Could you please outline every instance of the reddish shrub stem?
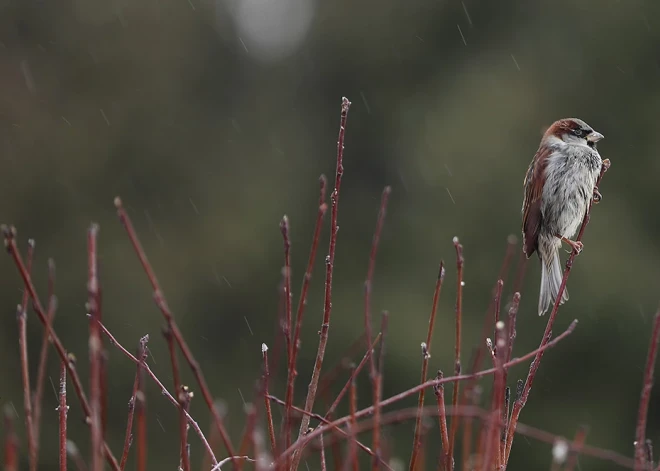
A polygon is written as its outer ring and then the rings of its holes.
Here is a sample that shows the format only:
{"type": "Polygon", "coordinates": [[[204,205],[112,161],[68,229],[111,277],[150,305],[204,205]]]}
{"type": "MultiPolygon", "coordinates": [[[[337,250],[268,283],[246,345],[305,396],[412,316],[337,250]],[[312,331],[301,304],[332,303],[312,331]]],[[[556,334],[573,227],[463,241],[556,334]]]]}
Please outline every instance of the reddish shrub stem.
{"type": "Polygon", "coordinates": [[[646,448],[646,426],[650,401],[654,378],[654,371],[660,337],[660,308],[654,318],[652,333],[648,351],[641,394],[635,439],[635,471],[640,471],[647,465],[646,448]]]}
{"type": "MultiPolygon", "coordinates": [[[[445,274],[444,261],[441,261],[436,282],[429,319],[426,341],[421,345],[422,353],[421,383],[425,382],[427,378],[428,364],[431,357],[431,344],[437,310],[438,302],[445,274]]],[[[413,471],[416,470],[417,459],[421,445],[422,420],[422,416],[421,412],[424,404],[425,394],[425,390],[420,390],[418,398],[418,409],[421,411],[416,420],[412,452],[409,466],[409,470],[413,471]]],[[[444,453],[447,451],[447,447],[443,447],[444,453]]],[[[442,392],[443,397],[444,399],[444,392],[442,392]]]]}
{"type": "Polygon", "coordinates": [[[573,440],[570,453],[563,471],[573,471],[577,465],[578,457],[581,452],[585,442],[588,431],[588,427],[584,426],[580,426],[577,431],[573,440]]]}
{"type": "Polygon", "coordinates": [[[270,375],[269,371],[268,352],[268,347],[264,342],[262,345],[263,371],[264,399],[268,432],[272,452],[274,456],[277,456],[277,442],[275,436],[274,426],[272,412],[270,402],[268,398],[269,392],[269,379],[270,375]]]}
{"type": "Polygon", "coordinates": [[[168,327],[182,352],[199,386],[206,404],[211,413],[226,450],[235,468],[238,464],[238,459],[234,457],[235,453],[228,434],[225,428],[221,417],[218,412],[213,406],[213,399],[200,366],[189,347],[182,334],[165,299],[164,295],[153,269],[140,242],[136,232],[128,215],[122,204],[121,200],[118,196],[115,201],[118,216],[124,227],[131,243],[152,286],[155,301],[167,323],[168,327]]]}
{"type": "MultiPolygon", "coordinates": [[[[448,461],[449,440],[447,427],[446,412],[444,393],[444,384],[439,384],[433,387],[437,402],[438,415],[441,437],[442,449],[439,468],[447,471],[451,471],[448,461]]],[[[436,379],[440,381],[443,377],[443,371],[438,370],[436,379]]],[[[420,417],[423,411],[418,404],[418,418],[420,417]]]]}
{"type": "MultiPolygon", "coordinates": [[[[287,423],[285,427],[287,440],[290,439],[290,425],[291,407],[293,403],[294,389],[295,382],[297,375],[297,359],[300,347],[300,336],[305,308],[307,304],[307,298],[317,252],[318,248],[323,221],[327,209],[326,198],[327,178],[322,174],[319,179],[319,205],[317,215],[308,262],[304,276],[296,316],[296,323],[291,346],[292,350],[289,360],[287,375],[287,387],[285,399],[286,403],[284,416],[287,423]]],[[[269,407],[269,401],[266,401],[269,407]]]]}
{"type": "MultiPolygon", "coordinates": [[[[23,294],[22,304],[17,307],[18,340],[19,346],[22,383],[24,402],[25,424],[26,428],[28,445],[28,457],[29,467],[31,471],[37,471],[37,445],[34,434],[33,415],[29,374],[27,336],[27,305],[29,297],[29,293],[26,289],[23,294]]],[[[27,264],[28,275],[31,271],[34,254],[34,240],[28,239],[27,264]]]]}
{"type": "MultiPolygon", "coordinates": [[[[326,272],[323,319],[321,327],[319,344],[311,380],[308,389],[304,410],[310,412],[315,401],[318,383],[322,367],[326,347],[328,340],[328,334],[332,309],[332,283],[338,227],[338,207],[341,183],[344,169],[343,164],[344,142],[347,117],[351,103],[345,96],[342,101],[339,136],[337,147],[337,160],[335,186],[331,196],[331,229],[328,255],[326,259],[326,272]]],[[[302,439],[309,426],[309,417],[305,415],[302,419],[299,433],[298,442],[302,439]]],[[[300,461],[301,456],[300,449],[296,447],[296,452],[293,456],[291,469],[296,470],[300,461]]]]}
{"type": "MultiPolygon", "coordinates": [[[[463,276],[463,269],[464,265],[463,248],[457,237],[454,237],[453,242],[456,251],[457,279],[457,288],[455,313],[456,319],[455,354],[455,365],[454,374],[458,376],[461,372],[461,362],[460,358],[461,346],[462,308],[463,276]]],[[[451,423],[448,464],[449,469],[453,469],[454,463],[454,448],[456,435],[460,419],[457,417],[452,419],[451,423]]],[[[459,399],[459,382],[456,381],[453,388],[452,407],[457,408],[459,399]]]]}
{"type": "Polygon", "coordinates": [[[120,467],[122,471],[125,469],[130,449],[133,439],[133,433],[132,433],[135,410],[136,398],[139,386],[140,362],[145,362],[147,357],[146,342],[149,340],[147,335],[140,340],[137,353],[137,357],[139,360],[136,370],[131,397],[128,404],[128,412],[126,429],[122,454],[120,462],[120,467]]]}
{"type": "Polygon", "coordinates": [[[61,361],[60,372],[60,379],[59,402],[58,410],[59,414],[59,467],[60,471],[67,471],[67,417],[68,407],[66,401],[66,364],[61,361]]]}
{"type": "Polygon", "coordinates": [[[8,403],[4,408],[4,471],[18,471],[18,438],[15,432],[13,409],[8,403]]]}
{"type": "Polygon", "coordinates": [[[91,438],[91,471],[102,471],[103,466],[102,453],[102,445],[103,441],[101,415],[101,363],[102,341],[99,327],[100,317],[100,307],[97,250],[98,225],[92,224],[88,230],[87,241],[88,269],[88,279],[87,284],[88,298],[87,309],[89,313],[89,349],[90,371],[90,404],[91,412],[90,416],[91,438]]]}
{"type": "MultiPolygon", "coordinates": [[[[176,408],[181,408],[179,401],[172,396],[167,389],[153,372],[146,362],[146,355],[139,359],[132,354],[121,344],[117,340],[102,323],[98,323],[103,334],[107,336],[111,344],[117,348],[127,357],[140,368],[139,371],[144,371],[157,385],[163,396],[167,398],[176,408]]],[[[199,437],[207,452],[211,457],[214,467],[218,463],[212,450],[206,438],[200,428],[198,424],[186,410],[185,414],[189,423],[193,428],[199,437]]],[[[148,340],[148,334],[141,339],[141,344],[144,343],[146,349],[146,343],[148,340]]],[[[217,407],[214,407],[216,414],[219,414],[217,407]]],[[[137,411],[137,400],[136,402],[136,413],[137,411]]],[[[138,386],[138,392],[141,390],[138,386]]]]}
{"type": "MultiPolygon", "coordinates": [[[[39,452],[41,416],[43,392],[45,383],[47,363],[48,363],[48,355],[52,341],[49,334],[49,329],[44,329],[37,373],[36,387],[33,396],[34,419],[33,423],[35,432],[34,433],[37,446],[37,452],[39,452]]],[[[57,306],[57,300],[54,293],[55,275],[55,264],[53,260],[49,258],[48,263],[49,268],[48,273],[48,302],[46,319],[48,324],[52,325],[57,306]]]]}
{"type": "Polygon", "coordinates": [[[361,361],[356,368],[352,370],[351,374],[349,378],[340,392],[333,403],[328,410],[325,415],[325,419],[329,419],[332,415],[340,402],[348,391],[350,387],[352,380],[359,374],[366,364],[369,359],[374,353],[376,347],[381,338],[382,334],[383,333],[379,333],[374,340],[371,346],[367,351],[361,361]]]}
{"type": "Polygon", "coordinates": [[[381,331],[382,339],[379,354],[379,363],[376,376],[373,382],[374,391],[373,396],[374,424],[372,440],[372,447],[374,454],[372,461],[372,470],[376,471],[381,460],[380,426],[381,408],[384,361],[389,312],[383,311],[381,321],[381,331]]]}

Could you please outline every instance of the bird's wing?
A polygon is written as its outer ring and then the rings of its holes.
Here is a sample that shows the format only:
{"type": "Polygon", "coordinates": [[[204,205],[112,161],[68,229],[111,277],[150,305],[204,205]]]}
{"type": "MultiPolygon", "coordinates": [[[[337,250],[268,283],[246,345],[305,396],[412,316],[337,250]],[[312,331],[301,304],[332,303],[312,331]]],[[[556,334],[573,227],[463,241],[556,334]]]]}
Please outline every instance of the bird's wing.
{"type": "Polygon", "coordinates": [[[541,204],[542,202],[542,193],[546,177],[545,173],[547,165],[548,159],[552,153],[552,149],[546,146],[542,146],[535,155],[527,171],[524,182],[525,196],[522,210],[523,220],[522,224],[523,242],[523,250],[528,259],[538,247],[538,236],[540,231],[542,220],[541,204]]]}

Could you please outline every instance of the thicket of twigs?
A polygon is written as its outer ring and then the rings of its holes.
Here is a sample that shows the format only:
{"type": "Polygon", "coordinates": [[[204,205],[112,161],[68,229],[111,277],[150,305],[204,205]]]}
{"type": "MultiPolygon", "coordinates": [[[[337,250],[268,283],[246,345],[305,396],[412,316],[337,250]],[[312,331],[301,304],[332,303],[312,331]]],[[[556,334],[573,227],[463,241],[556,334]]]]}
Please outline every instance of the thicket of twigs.
{"type": "MultiPolygon", "coordinates": [[[[173,384],[166,386],[156,376],[147,362],[148,334],[140,339],[135,355],[118,341],[103,324],[97,261],[97,226],[92,224],[88,232],[89,388],[82,385],[74,357],[62,344],[53,326],[56,304],[54,289],[54,263],[50,263],[51,280],[46,298],[40,298],[30,278],[35,243],[29,241],[24,255],[20,252],[14,227],[2,226],[6,248],[24,282],[25,292],[17,313],[24,404],[23,417],[26,423],[27,461],[31,470],[38,469],[43,395],[47,358],[52,346],[60,360],[59,453],[60,469],[103,469],[124,470],[130,458],[138,471],[146,471],[148,458],[145,384],[154,381],[179,417],[180,461],[171,465],[189,471],[193,463],[197,469],[298,469],[303,455],[307,463],[316,462],[323,471],[328,468],[354,470],[368,463],[372,469],[392,469],[389,443],[380,434],[383,426],[410,420],[415,421],[414,437],[410,437],[409,469],[506,470],[517,434],[551,443],[553,452],[548,458],[551,470],[575,470],[579,454],[601,458],[610,466],[643,470],[660,470],[654,463],[651,442],[644,436],[660,328],[660,313],[655,317],[643,382],[633,459],[585,444],[587,428],[580,428],[570,440],[519,422],[544,353],[576,330],[576,319],[563,334],[551,336],[559,305],[555,302],[538,348],[520,357],[513,356],[521,284],[526,266],[523,256],[517,268],[511,296],[505,299],[502,288],[517,246],[512,237],[484,321],[481,347],[468,365],[462,359],[461,329],[464,247],[454,238],[457,294],[455,308],[455,369],[446,375],[440,370],[429,372],[437,303],[446,277],[446,265],[441,261],[433,294],[426,341],[421,344],[421,383],[390,398],[382,398],[383,367],[387,342],[387,312],[382,313],[379,332],[372,331],[371,288],[380,236],[384,223],[391,188],[384,188],[375,228],[364,289],[364,343],[368,348],[329,407],[320,408],[318,397],[327,395],[331,384],[339,385],[337,369],[329,370],[323,362],[332,320],[333,277],[343,165],[344,138],[350,103],[345,97],[342,102],[335,178],[329,205],[326,201],[326,177],[320,177],[319,205],[310,253],[298,303],[294,306],[291,290],[289,223],[285,215],[280,226],[284,244],[284,263],[278,336],[272,349],[262,344],[263,367],[252,407],[248,409],[242,436],[230,438],[201,368],[175,320],[121,200],[115,199],[118,216],[153,288],[153,297],[165,320],[164,337],[169,349],[173,384]],[[330,213],[330,241],[325,261],[324,306],[317,355],[304,403],[298,407],[294,398],[297,361],[307,296],[326,212],[330,213]],[[122,451],[110,449],[104,439],[108,408],[105,348],[119,349],[136,368],[122,451]],[[67,409],[72,401],[81,406],[90,430],[91,456],[83,458],[75,444],[67,439],[67,409]],[[26,315],[30,304],[44,328],[35,389],[29,376],[26,315]],[[210,413],[212,437],[207,438],[189,410],[193,389],[199,392],[210,413]],[[365,370],[370,379],[372,406],[357,411],[356,378],[365,370]],[[531,360],[528,376],[512,387],[508,377],[508,368],[531,360]],[[269,388],[272,371],[287,371],[286,390],[277,394],[269,388]],[[181,356],[198,383],[190,387],[181,384],[181,356]],[[418,407],[408,410],[395,407],[403,397],[418,396],[418,407]],[[190,456],[189,440],[200,440],[205,450],[205,456],[190,456]],[[438,426],[442,443],[428,443],[427,431],[438,426]],[[350,412],[344,417],[337,416],[338,405],[347,400],[350,412]],[[283,419],[275,424],[272,409],[281,409],[283,419]],[[487,398],[480,381],[493,381],[487,398]],[[70,386],[76,397],[71,400],[70,386]]],[[[4,470],[19,469],[18,438],[14,431],[15,412],[10,408],[5,410],[4,441],[4,470]]],[[[576,253],[569,255],[558,299],[566,284],[576,253]]],[[[590,207],[577,239],[581,239],[589,220],[590,207]]]]}

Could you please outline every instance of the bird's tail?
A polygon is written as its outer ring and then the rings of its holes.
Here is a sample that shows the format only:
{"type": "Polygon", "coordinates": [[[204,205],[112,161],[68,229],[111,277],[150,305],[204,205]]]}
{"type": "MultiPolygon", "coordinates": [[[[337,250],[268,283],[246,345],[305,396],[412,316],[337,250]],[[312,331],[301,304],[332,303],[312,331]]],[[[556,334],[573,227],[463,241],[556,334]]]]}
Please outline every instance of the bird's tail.
{"type": "MultiPolygon", "coordinates": [[[[546,250],[540,250],[542,267],[541,272],[541,281],[538,310],[539,316],[543,315],[556,300],[562,280],[563,276],[560,263],[559,250],[561,243],[557,244],[552,241],[543,248],[546,250]]],[[[565,287],[561,298],[560,305],[569,299],[568,291],[565,287]]]]}

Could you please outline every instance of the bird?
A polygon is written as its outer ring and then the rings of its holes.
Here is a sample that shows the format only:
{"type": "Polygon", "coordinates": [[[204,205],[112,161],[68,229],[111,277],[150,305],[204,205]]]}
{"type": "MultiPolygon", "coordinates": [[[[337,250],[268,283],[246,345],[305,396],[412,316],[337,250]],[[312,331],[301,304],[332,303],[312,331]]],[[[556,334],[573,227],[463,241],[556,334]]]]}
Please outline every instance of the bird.
{"type": "MultiPolygon", "coordinates": [[[[559,251],[564,241],[578,255],[583,249],[582,242],[572,240],[583,220],[591,199],[596,203],[603,199],[596,185],[604,163],[597,149],[597,143],[605,137],[579,118],[565,118],[554,122],[544,134],[524,178],[524,196],[522,208],[522,223],[523,251],[528,260],[536,251],[541,262],[541,279],[538,308],[539,317],[556,301],[563,275],[560,264],[559,251]]],[[[565,288],[559,304],[562,304],[570,298],[565,288]]]]}

